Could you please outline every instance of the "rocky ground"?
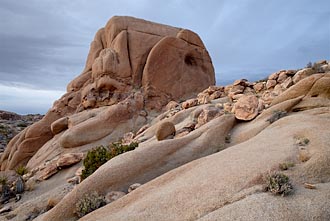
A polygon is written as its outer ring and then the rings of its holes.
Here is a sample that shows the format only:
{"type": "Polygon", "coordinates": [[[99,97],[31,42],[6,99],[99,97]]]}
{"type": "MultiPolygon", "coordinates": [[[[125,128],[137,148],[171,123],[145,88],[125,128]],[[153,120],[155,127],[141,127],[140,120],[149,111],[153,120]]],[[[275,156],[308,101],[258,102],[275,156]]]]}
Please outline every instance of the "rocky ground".
{"type": "Polygon", "coordinates": [[[83,73],[68,85],[68,92],[60,98],[43,118],[18,134],[8,145],[0,159],[0,177],[7,177],[1,181],[2,203],[0,213],[0,220],[37,220],[48,221],[79,220],[205,220],[330,220],[330,133],[330,61],[322,60],[299,70],[282,70],[271,74],[264,79],[256,82],[240,79],[227,86],[214,86],[214,72],[210,58],[199,36],[188,30],[171,27],[129,17],[114,17],[95,36],[83,73]],[[86,171],[97,165],[98,169],[85,176],[86,171]],[[99,152],[93,152],[101,145],[99,152]]]}
{"type": "Polygon", "coordinates": [[[11,139],[16,135],[23,130],[28,126],[42,119],[43,115],[37,114],[20,115],[18,114],[2,110],[0,110],[0,154],[4,151],[6,146],[11,139]]]}

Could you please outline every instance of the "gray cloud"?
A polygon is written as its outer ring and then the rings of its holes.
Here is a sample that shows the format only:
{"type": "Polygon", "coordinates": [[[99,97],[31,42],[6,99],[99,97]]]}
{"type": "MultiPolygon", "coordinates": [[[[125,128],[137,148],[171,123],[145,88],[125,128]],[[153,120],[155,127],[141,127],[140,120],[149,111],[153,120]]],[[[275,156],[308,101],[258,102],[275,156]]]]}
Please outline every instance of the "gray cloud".
{"type": "Polygon", "coordinates": [[[216,70],[218,83],[222,84],[229,83],[235,79],[244,77],[250,80],[255,80],[280,69],[286,69],[303,67],[307,62],[323,59],[330,59],[330,2],[326,0],[313,1],[309,0],[294,0],[290,1],[282,0],[273,1],[251,0],[223,1],[215,0],[173,0],[165,1],[143,0],[132,1],[126,0],[115,1],[101,0],[96,1],[80,0],[45,0],[41,1],[37,0],[22,1],[2,0],[0,6],[1,19],[0,24],[0,85],[27,87],[34,89],[59,90],[64,91],[67,83],[80,73],[84,66],[90,44],[97,30],[106,24],[109,18],[115,15],[128,15],[174,26],[188,28],[198,33],[201,37],[210,53],[216,70]]]}

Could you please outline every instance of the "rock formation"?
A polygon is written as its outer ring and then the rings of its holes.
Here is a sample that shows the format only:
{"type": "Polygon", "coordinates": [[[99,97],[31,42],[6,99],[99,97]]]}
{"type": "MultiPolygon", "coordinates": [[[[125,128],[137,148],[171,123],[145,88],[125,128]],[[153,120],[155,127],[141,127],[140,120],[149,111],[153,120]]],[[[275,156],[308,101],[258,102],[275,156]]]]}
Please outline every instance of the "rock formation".
{"type": "MultiPolygon", "coordinates": [[[[112,17],[106,25],[97,32],[91,44],[84,71],[68,85],[66,94],[57,100],[41,121],[29,127],[13,139],[8,145],[0,160],[1,170],[14,169],[20,164],[27,164],[31,167],[36,165],[35,160],[28,162],[40,148],[50,149],[49,142],[55,145],[52,138],[56,135],[56,148],[74,148],[102,140],[106,143],[117,139],[124,133],[136,130],[146,123],[149,111],[160,111],[169,101],[189,98],[210,85],[216,84],[212,62],[204,45],[198,35],[189,30],[172,27],[130,17],[112,17]]],[[[45,150],[43,161],[52,150],[45,150]]]]}
{"type": "Polygon", "coordinates": [[[29,187],[30,192],[17,203],[10,202],[11,209],[6,216],[18,220],[56,221],[69,220],[232,220],[327,220],[330,216],[330,155],[329,148],[330,102],[330,70],[328,61],[319,61],[312,67],[299,70],[283,70],[269,75],[267,79],[252,83],[245,79],[239,79],[227,86],[214,86],[214,75],[211,61],[203,44],[197,35],[187,30],[170,27],[128,17],[114,17],[95,36],[83,73],[68,85],[68,91],[54,106],[41,121],[29,127],[11,141],[2,157],[0,175],[24,162],[30,170],[23,178],[26,184],[35,183],[36,189],[29,187]],[[88,150],[100,145],[108,145],[118,140],[123,145],[138,143],[138,148],[113,157],[81,182],[83,168],[82,160],[88,150]],[[270,173],[279,171],[290,178],[294,192],[285,197],[279,197],[265,192],[265,179],[270,173]],[[94,193],[108,204],[78,219],[76,204],[94,193]],[[57,202],[50,207],[47,202],[57,202]]]}

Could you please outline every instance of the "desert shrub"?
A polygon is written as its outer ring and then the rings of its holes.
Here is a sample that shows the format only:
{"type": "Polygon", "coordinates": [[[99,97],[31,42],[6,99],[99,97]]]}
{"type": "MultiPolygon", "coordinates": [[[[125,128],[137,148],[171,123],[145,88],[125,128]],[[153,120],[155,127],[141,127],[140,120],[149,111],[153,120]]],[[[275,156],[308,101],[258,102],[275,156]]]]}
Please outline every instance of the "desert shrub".
{"type": "Polygon", "coordinates": [[[284,196],[289,194],[293,189],[293,187],[291,183],[290,182],[289,177],[284,174],[276,172],[275,172],[268,174],[265,178],[265,190],[270,192],[276,195],[280,195],[284,196]]]}
{"type": "Polygon", "coordinates": [[[82,180],[86,178],[96,171],[98,168],[112,158],[123,153],[133,150],[138,146],[138,143],[134,142],[131,143],[127,145],[125,145],[120,142],[115,142],[110,145],[110,147],[108,147],[100,146],[90,151],[88,151],[87,155],[83,161],[84,169],[82,172],[82,177],[81,175],[82,180]]]}
{"type": "Polygon", "coordinates": [[[23,175],[28,173],[28,169],[23,165],[19,165],[16,169],[17,170],[15,170],[18,175],[23,176],[23,175]]]}
{"type": "Polygon", "coordinates": [[[295,166],[296,165],[292,162],[288,162],[284,163],[280,163],[279,165],[279,169],[282,170],[288,170],[290,168],[295,166]]]}
{"type": "Polygon", "coordinates": [[[231,135],[229,132],[225,137],[225,143],[231,143],[231,135]]]}
{"type": "Polygon", "coordinates": [[[87,194],[81,199],[76,203],[76,210],[75,212],[79,218],[80,218],[93,211],[105,205],[106,205],[105,197],[104,196],[100,196],[97,192],[92,192],[91,194],[87,194]]]}
{"type": "Polygon", "coordinates": [[[111,158],[112,158],[123,153],[133,150],[138,146],[138,144],[137,142],[133,142],[127,145],[125,145],[120,142],[115,142],[111,144],[110,147],[111,158]]]}
{"type": "Polygon", "coordinates": [[[21,122],[16,125],[19,127],[27,127],[28,126],[27,123],[23,122],[21,122]]]}
{"type": "Polygon", "coordinates": [[[296,136],[294,137],[296,145],[301,146],[305,146],[309,144],[310,142],[310,140],[308,139],[309,138],[296,136]]]}
{"type": "Polygon", "coordinates": [[[100,146],[88,151],[87,155],[84,159],[83,161],[84,169],[83,169],[81,178],[84,179],[86,178],[93,173],[102,165],[108,161],[111,157],[109,150],[105,147],[104,146],[100,146]]]}
{"type": "Polygon", "coordinates": [[[3,176],[1,176],[0,179],[0,185],[6,185],[7,183],[7,177],[3,176]]]}
{"type": "Polygon", "coordinates": [[[312,62],[308,62],[306,65],[306,68],[312,68],[313,66],[312,62]]]}
{"type": "Polygon", "coordinates": [[[269,121],[271,123],[272,123],[278,120],[283,117],[287,116],[287,112],[285,111],[279,110],[275,110],[277,111],[274,111],[271,117],[266,120],[269,121]]]}

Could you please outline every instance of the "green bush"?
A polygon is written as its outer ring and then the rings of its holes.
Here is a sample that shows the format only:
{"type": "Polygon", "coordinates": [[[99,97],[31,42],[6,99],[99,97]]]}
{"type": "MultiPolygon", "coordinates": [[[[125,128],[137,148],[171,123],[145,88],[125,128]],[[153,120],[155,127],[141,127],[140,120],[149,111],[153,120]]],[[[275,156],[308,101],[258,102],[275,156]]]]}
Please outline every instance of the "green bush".
{"type": "Polygon", "coordinates": [[[16,169],[17,170],[15,170],[18,175],[23,176],[23,175],[28,173],[29,172],[27,168],[23,165],[19,165],[16,169]]]}
{"type": "Polygon", "coordinates": [[[100,146],[92,150],[88,151],[87,155],[83,161],[84,169],[82,173],[81,179],[83,180],[89,176],[93,173],[102,165],[112,158],[123,153],[133,150],[138,146],[138,143],[134,142],[128,145],[124,145],[120,142],[114,142],[116,143],[112,143],[109,147],[100,146]]]}
{"type": "Polygon", "coordinates": [[[105,205],[106,205],[105,197],[104,196],[100,196],[97,192],[94,192],[90,194],[87,194],[81,199],[76,203],[76,210],[75,212],[79,218],[80,218],[93,211],[105,205]]]}
{"type": "Polygon", "coordinates": [[[265,179],[265,190],[270,192],[276,195],[280,195],[284,196],[289,194],[293,189],[293,187],[289,180],[289,177],[284,174],[276,172],[274,172],[272,173],[267,175],[265,179]]]}
{"type": "Polygon", "coordinates": [[[137,144],[139,143],[133,142],[128,145],[124,145],[120,142],[115,142],[110,145],[111,158],[112,158],[123,153],[133,150],[139,145],[137,144]]]}
{"type": "Polygon", "coordinates": [[[103,146],[100,146],[88,151],[87,155],[83,161],[84,169],[82,172],[82,180],[86,178],[93,173],[102,165],[108,161],[111,157],[109,150],[107,148],[103,146]]]}
{"type": "Polygon", "coordinates": [[[0,184],[2,185],[6,185],[7,183],[7,177],[3,176],[1,176],[0,179],[0,184]]]}

